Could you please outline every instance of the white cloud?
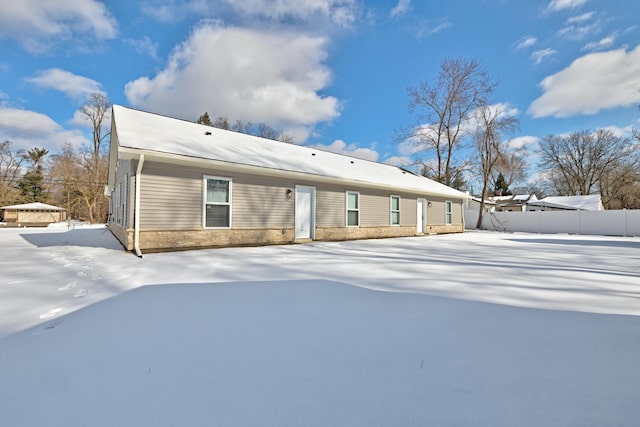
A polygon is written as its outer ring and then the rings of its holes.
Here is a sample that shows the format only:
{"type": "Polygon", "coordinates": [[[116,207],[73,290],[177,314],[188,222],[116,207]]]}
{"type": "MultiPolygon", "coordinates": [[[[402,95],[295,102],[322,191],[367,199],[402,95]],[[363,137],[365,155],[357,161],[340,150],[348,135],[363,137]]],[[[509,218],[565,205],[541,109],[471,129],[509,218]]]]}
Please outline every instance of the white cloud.
{"type": "Polygon", "coordinates": [[[411,6],[411,0],[399,0],[396,6],[391,9],[390,16],[392,18],[394,18],[404,14],[409,11],[409,10],[411,6]]]}
{"type": "Polygon", "coordinates": [[[581,50],[589,50],[593,51],[596,50],[601,50],[606,49],[612,47],[616,39],[616,35],[610,35],[596,42],[591,42],[585,45],[581,50]]]}
{"type": "MultiPolygon", "coordinates": [[[[508,103],[495,103],[497,104],[488,105],[487,107],[490,117],[512,117],[517,116],[520,112],[517,108],[513,107],[508,103]]],[[[481,117],[479,114],[481,110],[477,109],[470,114],[471,117],[481,117]]],[[[470,125],[471,127],[466,130],[470,130],[473,126],[474,125],[470,125]]],[[[463,127],[469,125],[469,124],[464,124],[463,127]]]]}
{"type": "Polygon", "coordinates": [[[208,16],[212,10],[216,10],[219,16],[223,16],[225,11],[239,14],[245,18],[254,18],[272,20],[284,22],[302,22],[315,24],[321,21],[327,21],[335,25],[344,26],[351,26],[356,20],[360,11],[358,0],[216,0],[191,0],[180,2],[173,0],[156,0],[143,6],[143,11],[161,22],[172,22],[191,14],[203,16],[208,16]]]}
{"type": "Polygon", "coordinates": [[[138,54],[142,55],[146,55],[154,59],[158,59],[157,50],[158,52],[158,43],[153,42],[148,36],[144,36],[143,38],[139,39],[127,39],[123,40],[125,44],[133,47],[138,54]]]}
{"type": "Polygon", "coordinates": [[[514,138],[506,142],[506,146],[512,149],[517,151],[526,149],[530,149],[536,147],[540,140],[540,138],[534,136],[530,136],[522,136],[514,138]]]}
{"type": "Polygon", "coordinates": [[[568,24],[572,24],[585,22],[592,19],[591,18],[595,15],[595,12],[588,12],[577,16],[569,17],[566,22],[568,24]]]}
{"type": "Polygon", "coordinates": [[[386,159],[382,162],[385,164],[401,167],[406,168],[404,169],[411,168],[415,163],[410,157],[406,156],[394,156],[386,159]]]}
{"type": "Polygon", "coordinates": [[[630,126],[622,127],[623,128],[616,126],[607,126],[600,129],[604,130],[609,131],[614,135],[617,137],[631,137],[633,132],[633,125],[628,125],[630,126]]]}
{"type": "MultiPolygon", "coordinates": [[[[93,129],[93,124],[90,119],[79,110],[75,110],[73,118],[67,122],[70,124],[79,127],[88,129],[92,131],[93,129]]],[[[102,124],[103,135],[110,131],[109,130],[111,125],[111,109],[109,109],[105,112],[102,124]]]]}
{"type": "Polygon", "coordinates": [[[594,114],[604,109],[627,106],[640,102],[640,45],[631,51],[621,49],[588,54],[575,60],[570,66],[555,74],[547,77],[540,84],[544,93],[530,105],[528,112],[534,117],[566,117],[578,114],[594,114]]]}
{"type": "Polygon", "coordinates": [[[225,0],[234,10],[248,16],[254,16],[280,20],[292,18],[309,22],[317,18],[327,18],[335,24],[343,26],[348,26],[354,23],[358,12],[358,8],[356,0],[281,0],[277,1],[269,0],[225,0]]]}
{"type": "Polygon", "coordinates": [[[311,145],[310,147],[335,153],[342,154],[366,160],[377,161],[379,155],[373,148],[362,148],[354,143],[350,144],[346,144],[343,140],[335,140],[332,144],[328,145],[319,144],[311,145]]]}
{"type": "Polygon", "coordinates": [[[588,25],[569,25],[559,30],[557,33],[558,36],[570,40],[582,40],[588,37],[601,32],[601,22],[595,22],[588,25]]]}
{"type": "Polygon", "coordinates": [[[95,0],[53,1],[31,0],[0,0],[0,38],[13,38],[27,50],[33,53],[41,53],[47,51],[58,42],[72,39],[79,34],[92,36],[100,40],[114,38],[117,34],[117,23],[104,4],[95,0]]]}
{"type": "Polygon", "coordinates": [[[549,48],[546,49],[534,51],[531,55],[531,57],[537,65],[547,58],[556,54],[557,54],[557,51],[553,49],[549,48]]]}
{"type": "Polygon", "coordinates": [[[429,32],[430,35],[435,34],[448,28],[452,27],[453,25],[449,20],[445,20],[435,25],[429,32]]]}
{"type": "Polygon", "coordinates": [[[592,20],[596,12],[589,12],[577,16],[573,16],[567,19],[564,27],[557,31],[557,36],[570,40],[581,40],[599,33],[602,31],[602,22],[599,20],[592,20]]]}
{"type": "Polygon", "coordinates": [[[48,116],[37,112],[6,107],[0,107],[0,140],[4,141],[7,140],[13,141],[15,150],[22,149],[29,149],[36,146],[48,149],[52,153],[58,151],[68,142],[76,146],[80,146],[89,143],[80,130],[66,130],[60,125],[48,116]]]}
{"type": "Polygon", "coordinates": [[[446,29],[453,27],[453,24],[447,19],[443,19],[435,22],[431,22],[426,20],[423,21],[415,28],[412,31],[415,37],[420,40],[432,35],[436,34],[446,29]]]}
{"type": "Polygon", "coordinates": [[[526,37],[525,37],[519,41],[515,48],[516,50],[520,50],[528,48],[536,44],[538,40],[537,39],[536,37],[528,36],[526,37]]]}
{"type": "Polygon", "coordinates": [[[298,142],[303,142],[317,123],[331,120],[339,115],[340,104],[336,98],[318,94],[330,84],[331,72],[324,64],[327,55],[326,39],[289,32],[277,32],[230,27],[226,28],[214,22],[206,22],[194,30],[189,39],[176,47],[172,53],[165,68],[152,77],[142,77],[128,83],[125,88],[126,97],[132,105],[152,111],[194,120],[206,111],[212,116],[225,116],[231,119],[265,123],[284,132],[298,135],[298,142]]]}
{"type": "Polygon", "coordinates": [[[547,7],[548,12],[557,12],[563,10],[570,9],[574,9],[580,7],[585,4],[587,0],[552,0],[547,7]]]}
{"type": "Polygon", "coordinates": [[[410,157],[421,152],[425,150],[424,145],[420,143],[420,138],[421,134],[426,140],[429,135],[434,136],[435,134],[434,130],[429,125],[422,125],[424,126],[419,126],[414,129],[414,136],[404,139],[398,144],[397,148],[397,152],[403,157],[410,157]]]}
{"type": "MultiPolygon", "coordinates": [[[[207,6],[206,1],[198,0],[179,1],[173,0],[150,0],[142,3],[140,7],[144,13],[162,23],[176,22],[191,14],[198,14],[202,15],[206,12],[207,6]]],[[[214,3],[212,0],[210,7],[215,7],[214,3]]]]}
{"type": "Polygon", "coordinates": [[[104,93],[101,88],[101,84],[91,79],[71,73],[71,72],[57,68],[40,71],[35,77],[27,78],[26,81],[48,89],[53,89],[62,92],[71,99],[82,101],[86,100],[92,93],[104,93]]]}

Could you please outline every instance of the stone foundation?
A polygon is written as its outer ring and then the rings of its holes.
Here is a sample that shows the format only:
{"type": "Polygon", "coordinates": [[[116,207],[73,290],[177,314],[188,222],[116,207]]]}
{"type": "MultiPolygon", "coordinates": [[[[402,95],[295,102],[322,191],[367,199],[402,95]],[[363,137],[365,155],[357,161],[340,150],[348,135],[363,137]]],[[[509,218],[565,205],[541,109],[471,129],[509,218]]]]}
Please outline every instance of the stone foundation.
{"type": "Polygon", "coordinates": [[[109,223],[108,226],[109,229],[112,233],[120,242],[126,250],[130,251],[134,250],[133,243],[133,229],[128,229],[124,228],[117,224],[113,223],[109,223]]]}
{"type": "MultiPolygon", "coordinates": [[[[140,250],[145,251],[156,251],[249,245],[254,246],[295,243],[295,233],[293,228],[270,228],[266,229],[242,229],[208,230],[198,229],[176,230],[140,230],[140,250]]],[[[401,237],[406,237],[418,235],[415,226],[399,226],[395,227],[317,227],[315,241],[334,241],[401,237]]],[[[109,229],[128,251],[134,250],[134,234],[133,229],[126,229],[115,224],[109,224],[109,229]]],[[[463,231],[463,226],[459,224],[451,225],[427,226],[427,234],[454,233],[463,231]]]]}
{"type": "Polygon", "coordinates": [[[448,225],[427,225],[427,234],[443,234],[456,233],[460,233],[464,231],[464,224],[452,224],[448,225]]]}
{"type": "Polygon", "coordinates": [[[416,236],[416,226],[398,226],[392,227],[316,227],[316,240],[324,241],[369,239],[380,238],[403,237],[416,236]]]}
{"type": "Polygon", "coordinates": [[[294,241],[294,229],[279,228],[277,229],[243,229],[209,230],[140,230],[140,250],[159,249],[178,249],[212,247],[220,247],[250,245],[267,245],[289,243],[294,241]]]}

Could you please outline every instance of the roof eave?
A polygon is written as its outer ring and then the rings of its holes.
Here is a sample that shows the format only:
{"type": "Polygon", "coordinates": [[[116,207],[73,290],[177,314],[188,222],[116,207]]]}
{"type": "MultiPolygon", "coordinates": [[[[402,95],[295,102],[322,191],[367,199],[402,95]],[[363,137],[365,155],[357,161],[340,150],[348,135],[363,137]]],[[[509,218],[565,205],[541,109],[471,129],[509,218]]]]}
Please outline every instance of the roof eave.
{"type": "Polygon", "coordinates": [[[137,160],[142,153],[148,161],[153,160],[169,163],[175,163],[187,165],[191,165],[198,164],[210,167],[213,166],[217,169],[278,177],[288,177],[301,179],[318,181],[333,184],[345,184],[357,182],[359,186],[378,189],[409,192],[429,196],[433,196],[464,200],[472,196],[462,193],[459,195],[451,194],[444,192],[438,192],[430,191],[418,188],[402,187],[364,181],[316,174],[264,167],[205,158],[128,147],[118,146],[119,158],[137,160]]]}

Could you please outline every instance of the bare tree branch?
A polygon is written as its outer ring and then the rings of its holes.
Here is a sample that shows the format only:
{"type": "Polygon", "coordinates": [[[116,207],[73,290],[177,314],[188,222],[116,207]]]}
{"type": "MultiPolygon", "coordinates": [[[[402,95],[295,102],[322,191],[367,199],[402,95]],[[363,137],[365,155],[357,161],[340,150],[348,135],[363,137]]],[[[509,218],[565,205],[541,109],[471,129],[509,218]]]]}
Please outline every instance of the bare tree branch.
{"type": "Polygon", "coordinates": [[[442,62],[438,76],[433,82],[426,81],[415,87],[408,88],[410,111],[418,114],[418,124],[414,127],[414,131],[405,135],[421,148],[415,151],[432,152],[435,156],[435,172],[432,178],[447,185],[452,185],[455,161],[454,157],[463,140],[469,131],[466,125],[472,112],[479,106],[486,103],[488,98],[497,86],[497,82],[491,79],[478,61],[459,58],[455,59],[448,58],[442,62]]]}
{"type": "Polygon", "coordinates": [[[598,192],[608,200],[603,200],[606,205],[614,199],[608,196],[617,193],[614,182],[620,182],[621,176],[615,177],[623,171],[627,171],[626,176],[637,168],[640,144],[634,144],[631,139],[614,135],[610,130],[598,130],[594,132],[586,131],[574,132],[566,136],[546,136],[540,144],[541,165],[546,167],[553,186],[560,195],[586,195],[598,192]]]}

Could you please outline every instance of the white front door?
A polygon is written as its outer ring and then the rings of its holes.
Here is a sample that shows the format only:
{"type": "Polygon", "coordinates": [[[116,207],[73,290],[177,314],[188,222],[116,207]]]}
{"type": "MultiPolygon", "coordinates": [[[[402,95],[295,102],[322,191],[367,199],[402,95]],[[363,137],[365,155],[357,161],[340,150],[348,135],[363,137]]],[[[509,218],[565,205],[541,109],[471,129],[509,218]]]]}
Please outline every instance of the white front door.
{"type": "Polygon", "coordinates": [[[417,198],[417,233],[422,234],[425,232],[426,220],[426,200],[422,198],[417,198]]]}
{"type": "Polygon", "coordinates": [[[303,186],[296,186],[295,190],[295,239],[314,239],[315,217],[315,187],[303,186]]]}

